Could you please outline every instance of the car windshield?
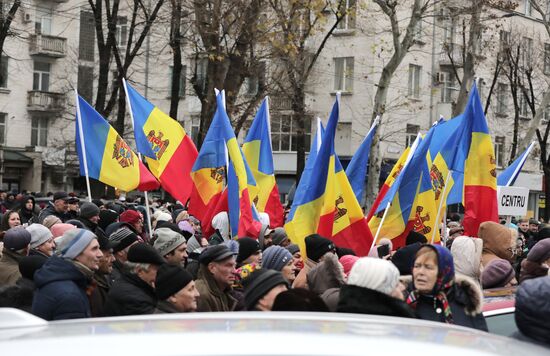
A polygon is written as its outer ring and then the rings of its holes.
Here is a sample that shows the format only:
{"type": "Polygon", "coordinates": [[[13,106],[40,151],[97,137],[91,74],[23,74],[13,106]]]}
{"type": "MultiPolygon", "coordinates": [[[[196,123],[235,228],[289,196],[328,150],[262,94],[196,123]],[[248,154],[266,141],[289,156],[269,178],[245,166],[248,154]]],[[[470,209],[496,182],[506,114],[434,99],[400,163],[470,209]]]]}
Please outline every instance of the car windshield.
{"type": "Polygon", "coordinates": [[[490,316],[486,316],[486,320],[488,328],[490,333],[496,334],[504,336],[510,336],[517,331],[517,327],[515,321],[514,314],[515,313],[512,312],[508,313],[498,314],[490,316]]]}

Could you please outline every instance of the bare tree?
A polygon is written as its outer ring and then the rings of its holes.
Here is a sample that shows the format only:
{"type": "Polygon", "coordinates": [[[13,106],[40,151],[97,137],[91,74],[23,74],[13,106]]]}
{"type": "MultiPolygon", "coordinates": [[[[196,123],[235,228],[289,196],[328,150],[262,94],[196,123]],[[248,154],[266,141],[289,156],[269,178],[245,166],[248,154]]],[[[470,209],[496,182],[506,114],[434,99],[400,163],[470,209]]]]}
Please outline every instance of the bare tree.
{"type": "Polygon", "coordinates": [[[180,92],[183,88],[180,88],[183,67],[182,60],[182,45],[183,35],[181,30],[183,18],[185,15],[182,9],[182,0],[170,0],[171,8],[170,35],[169,44],[173,53],[172,76],[171,80],[170,107],[169,115],[173,118],[177,119],[178,107],[180,99],[180,92]]]}

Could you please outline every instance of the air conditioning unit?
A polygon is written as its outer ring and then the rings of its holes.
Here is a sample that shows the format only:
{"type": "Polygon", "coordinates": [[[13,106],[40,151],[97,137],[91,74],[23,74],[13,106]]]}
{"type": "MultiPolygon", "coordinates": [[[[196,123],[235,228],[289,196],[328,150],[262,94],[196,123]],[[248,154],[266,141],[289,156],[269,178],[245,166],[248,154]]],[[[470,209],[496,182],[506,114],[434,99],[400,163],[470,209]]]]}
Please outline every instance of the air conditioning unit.
{"type": "Polygon", "coordinates": [[[437,72],[436,75],[436,79],[437,83],[443,83],[447,81],[447,79],[448,73],[442,72],[437,72]]]}
{"type": "Polygon", "coordinates": [[[23,11],[23,21],[26,23],[28,23],[32,21],[32,16],[30,12],[28,11],[23,11]]]}

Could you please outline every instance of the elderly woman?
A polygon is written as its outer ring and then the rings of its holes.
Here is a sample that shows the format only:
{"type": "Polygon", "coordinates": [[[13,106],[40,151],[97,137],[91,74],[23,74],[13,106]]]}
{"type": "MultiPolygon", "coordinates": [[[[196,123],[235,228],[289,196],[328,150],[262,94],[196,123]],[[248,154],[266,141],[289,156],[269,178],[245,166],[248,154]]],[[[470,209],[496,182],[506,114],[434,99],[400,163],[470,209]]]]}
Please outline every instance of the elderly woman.
{"type": "Polygon", "coordinates": [[[527,255],[527,258],[521,262],[521,269],[519,278],[521,283],[527,280],[548,275],[550,262],[550,239],[548,238],[539,241],[533,246],[527,255]]]}
{"type": "Polygon", "coordinates": [[[425,245],[416,253],[412,274],[412,283],[409,287],[409,294],[406,301],[420,319],[449,323],[487,331],[487,325],[482,314],[482,292],[475,282],[465,276],[455,276],[453,257],[447,249],[438,245],[425,245]]]}

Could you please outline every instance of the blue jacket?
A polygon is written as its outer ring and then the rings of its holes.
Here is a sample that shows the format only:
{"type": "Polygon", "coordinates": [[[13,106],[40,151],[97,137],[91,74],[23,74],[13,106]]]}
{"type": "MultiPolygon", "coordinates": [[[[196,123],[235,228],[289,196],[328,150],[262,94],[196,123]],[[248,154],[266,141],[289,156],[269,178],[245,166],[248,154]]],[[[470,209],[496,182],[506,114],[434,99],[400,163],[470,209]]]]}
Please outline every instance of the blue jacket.
{"type": "Polygon", "coordinates": [[[71,262],[55,256],[52,256],[34,276],[35,285],[37,289],[34,296],[32,307],[33,314],[46,320],[55,320],[85,318],[91,317],[90,307],[88,298],[86,294],[86,289],[91,281],[71,262]]]}
{"type": "Polygon", "coordinates": [[[516,292],[515,313],[515,320],[519,330],[514,336],[519,339],[550,347],[550,277],[539,277],[533,279],[527,280],[521,283],[516,292]]]}

